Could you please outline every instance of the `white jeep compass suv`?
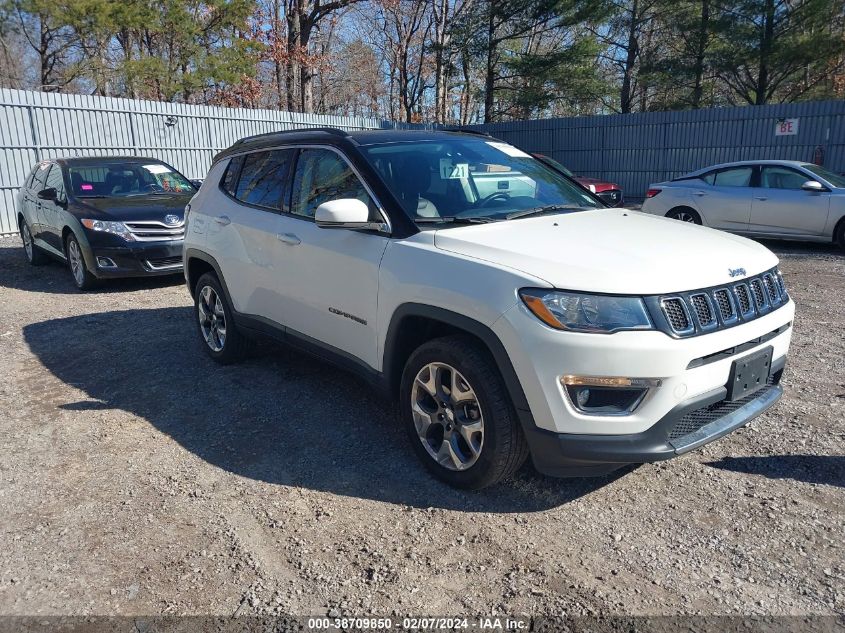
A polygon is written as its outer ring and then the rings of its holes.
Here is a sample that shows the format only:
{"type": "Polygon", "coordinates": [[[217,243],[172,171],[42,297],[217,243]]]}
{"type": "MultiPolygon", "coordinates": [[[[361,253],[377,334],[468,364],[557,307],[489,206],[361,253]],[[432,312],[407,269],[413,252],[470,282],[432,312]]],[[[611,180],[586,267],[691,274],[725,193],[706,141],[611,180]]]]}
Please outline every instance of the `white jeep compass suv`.
{"type": "Polygon", "coordinates": [[[665,460],[689,451],[739,428],[778,401],[794,311],[772,253],[757,243],[711,229],[607,206],[574,182],[513,146],[482,135],[445,132],[312,129],[245,138],[217,156],[204,183],[188,207],[184,254],[185,279],[195,300],[197,329],[211,358],[226,364],[239,358],[253,333],[273,336],[351,369],[399,401],[402,422],[419,457],[435,475],[456,486],[480,489],[514,473],[530,453],[537,470],[555,476],[602,475],[627,464],[665,460]]]}

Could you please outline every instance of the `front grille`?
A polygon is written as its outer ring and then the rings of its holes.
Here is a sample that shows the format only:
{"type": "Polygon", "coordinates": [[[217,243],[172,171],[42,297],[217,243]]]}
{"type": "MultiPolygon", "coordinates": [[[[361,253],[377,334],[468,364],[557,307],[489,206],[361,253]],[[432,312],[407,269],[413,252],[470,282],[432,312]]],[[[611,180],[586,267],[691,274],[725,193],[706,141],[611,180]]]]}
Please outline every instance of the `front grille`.
{"type": "Polygon", "coordinates": [[[684,306],[683,301],[679,298],[671,298],[663,301],[663,310],[673,330],[680,332],[689,330],[691,326],[686,308],[684,306]]]}
{"type": "Polygon", "coordinates": [[[659,309],[665,318],[665,324],[661,329],[677,336],[690,336],[747,322],[787,303],[787,296],[779,271],[773,269],[760,275],[730,285],[679,293],[671,296],[647,298],[651,306],[659,309]]]}
{"type": "Polygon", "coordinates": [[[722,400],[685,414],[669,432],[668,439],[673,440],[683,437],[700,429],[706,425],[712,423],[744,406],[753,400],[767,394],[779,381],[781,373],[780,371],[770,376],[765,387],[736,401],[722,400]]]}
{"type": "Polygon", "coordinates": [[[124,224],[137,241],[170,241],[183,239],[185,231],[184,220],[175,225],[169,225],[159,221],[133,221],[131,222],[124,222],[124,224]]]}
{"type": "Polygon", "coordinates": [[[706,328],[716,324],[716,317],[711,307],[710,301],[706,295],[702,294],[691,295],[691,301],[697,317],[699,325],[706,328]]]}

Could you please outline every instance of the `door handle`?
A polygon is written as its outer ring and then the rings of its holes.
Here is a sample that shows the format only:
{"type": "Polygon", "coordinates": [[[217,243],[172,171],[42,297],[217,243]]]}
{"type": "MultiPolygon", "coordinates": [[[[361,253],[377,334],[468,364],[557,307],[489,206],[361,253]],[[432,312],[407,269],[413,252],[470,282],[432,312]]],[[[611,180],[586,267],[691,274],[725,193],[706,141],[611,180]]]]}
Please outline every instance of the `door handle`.
{"type": "Polygon", "coordinates": [[[286,244],[295,246],[301,244],[301,239],[294,234],[290,233],[286,233],[282,234],[277,234],[277,239],[282,242],[286,244]]]}
{"type": "Polygon", "coordinates": [[[760,196],[761,197],[755,197],[755,199],[761,201],[765,201],[769,198],[760,196]]]}
{"type": "Polygon", "coordinates": [[[223,215],[215,218],[215,222],[223,226],[230,225],[231,221],[229,217],[225,215],[223,215]]]}
{"type": "Polygon", "coordinates": [[[693,192],[693,195],[701,197],[707,195],[706,192],[700,191],[695,191],[697,192],[693,192]]]}

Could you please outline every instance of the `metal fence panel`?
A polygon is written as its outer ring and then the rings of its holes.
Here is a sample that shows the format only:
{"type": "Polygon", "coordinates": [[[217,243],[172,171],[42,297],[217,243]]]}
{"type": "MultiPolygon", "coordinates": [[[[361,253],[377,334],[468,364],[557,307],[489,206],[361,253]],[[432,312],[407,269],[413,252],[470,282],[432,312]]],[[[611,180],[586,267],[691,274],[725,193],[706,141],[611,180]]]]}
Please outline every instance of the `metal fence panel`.
{"type": "Polygon", "coordinates": [[[778,159],[812,161],[820,149],[824,166],[838,173],[845,172],[845,101],[829,101],[674,112],[645,113],[497,123],[474,127],[531,152],[541,152],[558,160],[577,174],[594,176],[619,183],[625,190],[626,199],[634,201],[643,199],[648,185],[714,164],[739,160],[778,159]],[[786,118],[797,118],[799,122],[797,135],[775,136],[776,122],[786,118]]]}
{"type": "Polygon", "coordinates": [[[126,155],[148,156],[168,162],[190,178],[204,178],[215,154],[247,135],[304,127],[331,126],[350,130],[419,127],[371,118],[312,115],[265,110],[214,107],[88,96],[0,89],[0,235],[17,232],[15,197],[22,181],[38,160],[62,156],[126,155]]]}

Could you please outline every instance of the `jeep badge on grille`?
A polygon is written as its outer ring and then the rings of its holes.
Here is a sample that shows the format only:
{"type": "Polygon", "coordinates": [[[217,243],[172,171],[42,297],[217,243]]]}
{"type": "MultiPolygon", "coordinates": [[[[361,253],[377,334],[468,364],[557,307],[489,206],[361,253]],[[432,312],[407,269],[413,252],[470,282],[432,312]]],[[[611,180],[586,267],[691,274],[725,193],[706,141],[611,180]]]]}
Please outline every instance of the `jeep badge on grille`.
{"type": "Polygon", "coordinates": [[[733,278],[740,276],[746,276],[747,274],[746,270],[744,268],[740,268],[732,269],[729,268],[729,275],[732,279],[733,278]]]}

